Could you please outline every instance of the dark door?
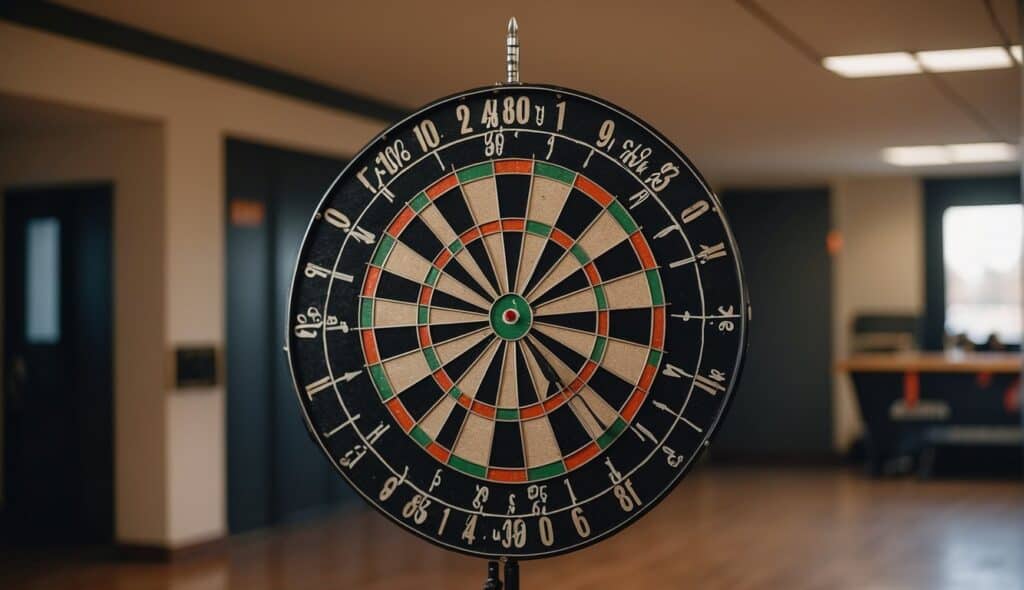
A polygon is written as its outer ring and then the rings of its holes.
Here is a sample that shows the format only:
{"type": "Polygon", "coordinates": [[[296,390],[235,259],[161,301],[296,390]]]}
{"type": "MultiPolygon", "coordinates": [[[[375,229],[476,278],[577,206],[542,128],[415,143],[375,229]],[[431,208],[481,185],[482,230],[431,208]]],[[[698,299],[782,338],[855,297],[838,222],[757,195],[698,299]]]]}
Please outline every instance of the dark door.
{"type": "Polygon", "coordinates": [[[236,532],[302,518],[335,505],[350,497],[344,482],[313,445],[305,429],[283,352],[286,302],[298,249],[313,210],[345,163],[341,161],[229,139],[226,146],[228,227],[227,344],[228,380],[228,509],[230,531],[236,532]]]}
{"type": "Polygon", "coordinates": [[[43,541],[48,544],[112,542],[113,535],[112,328],[111,204],[112,188],[109,184],[36,190],[7,190],[4,201],[4,317],[5,321],[3,433],[4,437],[2,521],[7,541],[43,541]]]}
{"type": "Polygon", "coordinates": [[[737,240],[743,263],[753,312],[748,353],[740,386],[734,403],[713,448],[716,455],[734,455],[740,458],[820,459],[831,454],[832,413],[831,408],[831,269],[825,241],[830,227],[828,190],[822,189],[766,191],[729,191],[723,195],[723,202],[737,240]]]}

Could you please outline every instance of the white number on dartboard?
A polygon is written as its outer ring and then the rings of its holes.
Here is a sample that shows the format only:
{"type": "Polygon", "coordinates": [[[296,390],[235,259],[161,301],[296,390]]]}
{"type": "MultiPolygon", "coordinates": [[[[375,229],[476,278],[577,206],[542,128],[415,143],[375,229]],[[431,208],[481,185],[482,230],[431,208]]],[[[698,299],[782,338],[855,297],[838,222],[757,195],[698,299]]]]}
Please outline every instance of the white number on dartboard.
{"type": "Polygon", "coordinates": [[[575,528],[580,537],[585,538],[589,537],[591,531],[589,523],[585,517],[581,508],[577,507],[571,510],[571,517],[575,528]]]}
{"type": "Polygon", "coordinates": [[[473,132],[473,128],[469,123],[471,114],[468,106],[464,105],[458,105],[455,112],[458,120],[460,123],[460,134],[465,135],[473,132]]]}
{"type": "Polygon", "coordinates": [[[598,139],[596,143],[596,146],[610,150],[615,143],[614,134],[615,126],[614,122],[610,120],[606,120],[602,124],[599,130],[598,139]]]}
{"type": "Polygon", "coordinates": [[[426,119],[412,129],[422,151],[425,152],[438,146],[440,142],[440,137],[434,123],[430,119],[426,119]]]}
{"type": "Polygon", "coordinates": [[[528,97],[522,96],[517,98],[510,96],[506,96],[503,101],[502,120],[505,125],[511,125],[515,123],[523,125],[529,122],[530,114],[530,101],[528,97]]]}
{"type": "Polygon", "coordinates": [[[613,490],[615,496],[618,500],[623,511],[630,512],[640,505],[641,501],[636,492],[630,480],[627,479],[623,484],[616,485],[613,490]]]}
{"type": "Polygon", "coordinates": [[[500,156],[503,154],[504,140],[505,142],[504,135],[501,131],[484,133],[485,148],[484,150],[485,156],[491,157],[496,156],[500,156]]]}
{"type": "Polygon", "coordinates": [[[500,533],[496,530],[493,536],[494,540],[499,540],[502,546],[507,549],[514,547],[521,548],[525,547],[527,531],[526,524],[522,519],[505,519],[502,525],[500,533]]]}
{"type": "Polygon", "coordinates": [[[550,518],[546,516],[542,516],[538,518],[538,524],[540,539],[545,546],[550,546],[554,544],[554,534],[552,522],[550,518]]]}
{"type": "Polygon", "coordinates": [[[422,524],[427,519],[427,513],[426,509],[430,506],[431,501],[420,494],[415,494],[404,506],[402,512],[402,516],[408,519],[410,518],[417,524],[422,524]]]}
{"type": "Polygon", "coordinates": [[[377,164],[383,166],[387,173],[393,175],[403,167],[411,160],[411,153],[406,149],[402,140],[399,139],[394,141],[391,145],[386,146],[385,149],[378,153],[374,160],[377,164]]]}
{"type": "Polygon", "coordinates": [[[348,216],[334,208],[329,208],[324,211],[323,218],[331,225],[351,235],[353,239],[372,245],[375,241],[375,234],[357,226],[353,226],[348,216]]]}
{"type": "Polygon", "coordinates": [[[387,478],[378,496],[381,502],[388,500],[399,486],[404,482],[408,467],[405,470],[401,476],[392,476],[387,478]]]}
{"type": "Polygon", "coordinates": [[[476,538],[475,533],[475,529],[478,517],[478,514],[471,514],[467,519],[461,537],[461,539],[472,545],[476,538]]]}

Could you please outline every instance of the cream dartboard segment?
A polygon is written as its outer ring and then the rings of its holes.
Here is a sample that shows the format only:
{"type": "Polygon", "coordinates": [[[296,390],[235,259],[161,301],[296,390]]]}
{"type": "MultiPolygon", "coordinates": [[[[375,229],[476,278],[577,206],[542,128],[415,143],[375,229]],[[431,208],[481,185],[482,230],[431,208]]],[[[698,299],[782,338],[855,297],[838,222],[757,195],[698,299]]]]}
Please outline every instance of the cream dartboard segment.
{"type": "Polygon", "coordinates": [[[288,355],[302,409],[314,437],[342,476],[375,508],[415,534],[452,550],[487,557],[539,558],[581,548],[627,526],[671,491],[708,442],[730,401],[745,349],[748,307],[736,246],[717,199],[681,151],[636,117],[598,98],[556,87],[512,84],[471,90],[431,104],[382,133],[351,161],[327,192],[314,215],[302,246],[290,299],[288,355]]]}

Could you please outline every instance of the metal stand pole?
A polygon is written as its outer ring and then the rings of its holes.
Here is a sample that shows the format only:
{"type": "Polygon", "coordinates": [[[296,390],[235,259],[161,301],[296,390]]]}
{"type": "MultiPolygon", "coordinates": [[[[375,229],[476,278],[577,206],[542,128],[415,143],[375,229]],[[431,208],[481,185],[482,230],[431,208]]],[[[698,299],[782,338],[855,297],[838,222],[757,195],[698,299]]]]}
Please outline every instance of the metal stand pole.
{"type": "Polygon", "coordinates": [[[497,561],[488,561],[488,575],[483,588],[485,590],[502,590],[502,584],[499,575],[499,566],[497,561]]]}
{"type": "Polygon", "coordinates": [[[488,575],[483,588],[485,590],[519,590],[519,568],[517,560],[513,559],[503,558],[504,566],[504,582],[499,578],[499,563],[496,561],[488,561],[488,575]]]}
{"type": "Polygon", "coordinates": [[[505,590],[519,590],[519,569],[518,562],[514,559],[508,559],[505,563],[504,581],[505,585],[505,590]]]}

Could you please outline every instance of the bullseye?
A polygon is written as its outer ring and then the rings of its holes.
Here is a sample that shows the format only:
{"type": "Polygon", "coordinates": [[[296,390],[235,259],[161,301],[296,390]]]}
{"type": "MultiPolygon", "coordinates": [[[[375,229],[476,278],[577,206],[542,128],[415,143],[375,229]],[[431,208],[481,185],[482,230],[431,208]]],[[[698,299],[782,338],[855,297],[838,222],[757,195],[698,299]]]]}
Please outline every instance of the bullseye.
{"type": "Polygon", "coordinates": [[[490,324],[496,335],[505,340],[513,341],[521,339],[529,333],[533,319],[533,314],[530,304],[520,294],[508,293],[499,298],[493,303],[490,313],[490,324]]]}

